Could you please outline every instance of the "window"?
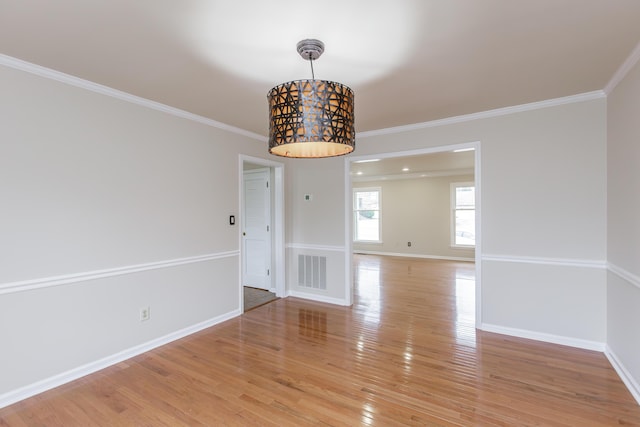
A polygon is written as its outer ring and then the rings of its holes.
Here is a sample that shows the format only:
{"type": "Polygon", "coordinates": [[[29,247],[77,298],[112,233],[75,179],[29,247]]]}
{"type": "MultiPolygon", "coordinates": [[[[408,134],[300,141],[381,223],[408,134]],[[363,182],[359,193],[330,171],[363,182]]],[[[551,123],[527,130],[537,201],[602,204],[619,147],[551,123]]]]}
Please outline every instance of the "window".
{"type": "Polygon", "coordinates": [[[451,219],[452,229],[452,245],[466,247],[475,246],[475,188],[473,183],[451,183],[451,195],[452,215],[451,219]]]}
{"type": "Polygon", "coordinates": [[[381,200],[381,188],[359,188],[354,190],[353,198],[354,204],[354,241],[361,242],[380,242],[381,230],[380,212],[381,200]]]}

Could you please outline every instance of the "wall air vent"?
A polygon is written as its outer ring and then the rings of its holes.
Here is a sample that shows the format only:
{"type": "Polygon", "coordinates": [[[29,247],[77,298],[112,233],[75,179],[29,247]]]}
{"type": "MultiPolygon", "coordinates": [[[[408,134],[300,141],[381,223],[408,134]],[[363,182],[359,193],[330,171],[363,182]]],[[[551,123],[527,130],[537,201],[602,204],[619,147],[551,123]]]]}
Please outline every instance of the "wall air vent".
{"type": "Polygon", "coordinates": [[[326,257],[306,255],[299,255],[298,260],[298,286],[303,287],[324,290],[326,290],[326,257]]]}

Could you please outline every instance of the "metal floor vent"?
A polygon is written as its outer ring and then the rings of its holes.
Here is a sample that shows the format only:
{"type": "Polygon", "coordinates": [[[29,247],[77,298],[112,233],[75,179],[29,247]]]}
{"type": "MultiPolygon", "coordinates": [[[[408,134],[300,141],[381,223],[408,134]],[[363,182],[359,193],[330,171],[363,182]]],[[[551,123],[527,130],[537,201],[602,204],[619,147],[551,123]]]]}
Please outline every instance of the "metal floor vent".
{"type": "Polygon", "coordinates": [[[321,256],[299,255],[298,260],[298,285],[303,287],[326,290],[326,257],[321,256]]]}

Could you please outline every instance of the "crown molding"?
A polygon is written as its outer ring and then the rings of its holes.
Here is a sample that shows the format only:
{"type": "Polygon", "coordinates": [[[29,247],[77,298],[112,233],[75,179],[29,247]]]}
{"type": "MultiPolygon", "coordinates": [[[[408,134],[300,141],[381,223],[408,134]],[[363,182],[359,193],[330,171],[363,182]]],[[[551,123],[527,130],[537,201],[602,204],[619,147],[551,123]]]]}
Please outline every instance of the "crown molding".
{"type": "Polygon", "coordinates": [[[104,95],[175,116],[212,127],[254,139],[262,142],[266,142],[267,138],[261,135],[195,114],[173,107],[99,84],[48,68],[2,54],[0,54],[0,65],[22,71],[45,78],[104,95]]]}
{"type": "MultiPolygon", "coordinates": [[[[19,70],[42,77],[111,97],[165,113],[263,142],[267,142],[267,137],[183,110],[131,94],[35,64],[6,55],[0,53],[0,65],[19,70]]],[[[419,123],[356,133],[356,137],[361,138],[400,133],[429,128],[506,115],[572,103],[587,101],[606,97],[640,58],[640,42],[629,57],[616,73],[605,89],[581,94],[513,106],[419,123]]]]}
{"type": "Polygon", "coordinates": [[[608,83],[605,87],[603,91],[608,96],[626,76],[631,69],[637,64],[640,59],[640,41],[632,51],[628,57],[618,69],[614,74],[608,83]]]}
{"type": "Polygon", "coordinates": [[[583,102],[597,99],[606,98],[606,93],[602,90],[598,90],[581,94],[558,98],[513,106],[496,109],[464,115],[452,117],[408,125],[362,132],[356,134],[357,138],[365,138],[369,137],[408,132],[428,128],[448,125],[476,120],[497,117],[522,112],[574,103],[583,102]]]}

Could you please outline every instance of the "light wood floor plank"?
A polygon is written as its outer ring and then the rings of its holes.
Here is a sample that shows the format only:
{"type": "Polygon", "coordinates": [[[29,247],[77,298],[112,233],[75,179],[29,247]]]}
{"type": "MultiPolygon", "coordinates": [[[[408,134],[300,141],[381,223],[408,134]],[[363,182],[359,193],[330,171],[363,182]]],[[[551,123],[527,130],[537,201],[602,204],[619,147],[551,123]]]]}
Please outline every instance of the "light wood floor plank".
{"type": "Polygon", "coordinates": [[[194,426],[239,425],[290,426],[313,425],[350,426],[474,426],[587,426],[640,425],[640,409],[603,354],[595,352],[478,331],[474,329],[474,267],[472,263],[356,255],[354,259],[356,290],[354,307],[340,307],[292,298],[281,299],[250,311],[241,316],[4,409],[0,409],[0,426],[194,426]]]}

